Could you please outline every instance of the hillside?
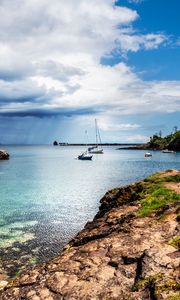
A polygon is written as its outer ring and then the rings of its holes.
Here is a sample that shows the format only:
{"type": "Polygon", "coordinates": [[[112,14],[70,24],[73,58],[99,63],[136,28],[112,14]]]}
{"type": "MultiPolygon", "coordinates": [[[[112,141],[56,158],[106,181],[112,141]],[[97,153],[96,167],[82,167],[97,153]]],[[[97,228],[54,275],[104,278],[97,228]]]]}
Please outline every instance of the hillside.
{"type": "Polygon", "coordinates": [[[149,143],[147,144],[149,148],[154,149],[160,149],[158,150],[167,149],[176,151],[180,151],[180,131],[178,131],[165,137],[162,137],[155,135],[151,138],[149,143]]]}
{"type": "Polygon", "coordinates": [[[180,131],[175,132],[165,137],[162,137],[158,135],[153,135],[153,137],[150,137],[150,141],[148,143],[144,144],[136,145],[137,146],[123,147],[116,149],[119,150],[141,150],[161,150],[166,149],[176,151],[180,151],[180,131]]]}

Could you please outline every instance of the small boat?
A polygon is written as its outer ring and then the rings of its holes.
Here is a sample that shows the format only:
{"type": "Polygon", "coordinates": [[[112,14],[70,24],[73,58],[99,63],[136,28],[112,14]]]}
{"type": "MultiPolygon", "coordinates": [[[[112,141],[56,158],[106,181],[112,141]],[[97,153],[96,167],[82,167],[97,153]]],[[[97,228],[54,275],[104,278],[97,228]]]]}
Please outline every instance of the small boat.
{"type": "Polygon", "coordinates": [[[78,157],[79,160],[92,160],[93,155],[86,154],[88,153],[86,152],[85,152],[80,155],[78,157]]]}
{"type": "Polygon", "coordinates": [[[90,151],[96,148],[96,146],[92,146],[88,148],[88,151],[90,151]]]}
{"type": "Polygon", "coordinates": [[[147,157],[152,157],[152,154],[150,152],[146,152],[144,156],[147,157]]]}
{"type": "MultiPolygon", "coordinates": [[[[92,160],[93,155],[90,155],[88,152],[87,146],[87,142],[86,144],[86,148],[87,150],[81,154],[77,157],[79,161],[80,160],[92,160]]],[[[88,131],[85,131],[85,134],[88,139],[87,132],[88,131]]]]}
{"type": "Polygon", "coordinates": [[[103,151],[103,149],[101,145],[101,139],[100,134],[97,123],[97,121],[95,118],[95,125],[96,141],[96,145],[88,148],[89,153],[94,154],[101,154],[105,153],[103,151]]]}
{"type": "Polygon", "coordinates": [[[103,149],[98,149],[98,147],[93,148],[95,149],[89,151],[89,153],[94,154],[103,154],[103,152],[104,154],[103,149]]]}
{"type": "Polygon", "coordinates": [[[176,153],[176,152],[172,150],[165,149],[161,151],[163,152],[161,153],[176,153]]]}

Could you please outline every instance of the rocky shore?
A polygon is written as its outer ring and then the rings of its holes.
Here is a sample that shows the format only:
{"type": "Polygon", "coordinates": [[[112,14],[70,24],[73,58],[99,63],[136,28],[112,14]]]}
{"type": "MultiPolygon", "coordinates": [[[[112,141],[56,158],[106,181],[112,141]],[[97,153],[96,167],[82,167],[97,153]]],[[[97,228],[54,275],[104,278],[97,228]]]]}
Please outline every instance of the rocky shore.
{"type": "Polygon", "coordinates": [[[8,152],[5,150],[0,150],[0,160],[8,160],[10,156],[8,152]]]}
{"type": "Polygon", "coordinates": [[[179,280],[178,282],[180,255],[179,249],[180,241],[179,232],[180,210],[180,171],[170,170],[165,172],[161,172],[147,178],[143,181],[121,188],[114,189],[106,193],[101,200],[99,211],[92,222],[88,222],[83,230],[73,238],[60,254],[48,263],[24,271],[9,283],[0,294],[0,300],[17,300],[21,299],[36,300],[80,299],[87,300],[99,299],[108,300],[112,299],[133,300],[159,300],[163,299],[170,300],[179,300],[179,280]]]}

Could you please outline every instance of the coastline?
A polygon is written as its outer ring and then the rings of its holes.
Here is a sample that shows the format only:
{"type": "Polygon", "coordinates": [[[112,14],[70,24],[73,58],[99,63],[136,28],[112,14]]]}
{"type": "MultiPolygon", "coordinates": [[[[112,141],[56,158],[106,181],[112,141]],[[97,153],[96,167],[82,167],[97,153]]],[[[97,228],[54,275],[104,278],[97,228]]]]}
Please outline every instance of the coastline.
{"type": "Polygon", "coordinates": [[[119,150],[160,150],[160,151],[164,150],[168,150],[178,152],[180,151],[180,131],[178,130],[165,137],[162,138],[161,134],[159,135],[156,134],[151,137],[150,136],[150,141],[145,144],[133,145],[132,145],[128,147],[123,147],[116,149],[119,150]]]}
{"type": "Polygon", "coordinates": [[[1,300],[10,299],[43,299],[111,299],[166,299],[177,295],[177,277],[179,256],[175,242],[178,232],[179,213],[177,208],[179,199],[179,183],[180,171],[171,171],[161,172],[149,177],[143,181],[109,191],[101,198],[99,211],[92,222],[88,222],[83,230],[72,239],[58,256],[49,262],[40,266],[36,266],[32,269],[23,271],[21,275],[10,282],[1,295],[1,300]],[[156,191],[156,198],[162,190],[164,194],[167,190],[169,200],[164,200],[154,209],[147,207],[145,199],[152,196],[156,191]]]}

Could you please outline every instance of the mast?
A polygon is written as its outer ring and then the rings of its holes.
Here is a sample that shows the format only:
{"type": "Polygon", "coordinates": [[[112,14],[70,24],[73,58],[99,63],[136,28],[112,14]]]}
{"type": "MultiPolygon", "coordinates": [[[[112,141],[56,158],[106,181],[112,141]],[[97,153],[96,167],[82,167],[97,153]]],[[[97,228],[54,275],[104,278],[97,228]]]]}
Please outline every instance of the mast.
{"type": "Polygon", "coordinates": [[[86,151],[87,153],[87,148],[88,138],[88,134],[86,129],[85,131],[86,143],[86,151]]]}
{"type": "Polygon", "coordinates": [[[95,119],[95,125],[96,139],[96,147],[98,147],[98,134],[97,123],[97,119],[95,119]]]}
{"type": "Polygon", "coordinates": [[[102,149],[102,145],[100,144],[102,144],[100,135],[99,128],[97,128],[98,135],[99,139],[100,146],[102,149]]]}
{"type": "Polygon", "coordinates": [[[95,126],[96,142],[96,146],[95,146],[88,148],[88,150],[90,153],[99,154],[103,154],[103,150],[101,140],[99,129],[97,123],[97,119],[95,119],[95,126]],[[99,142],[99,146],[98,144],[99,142]]]}

